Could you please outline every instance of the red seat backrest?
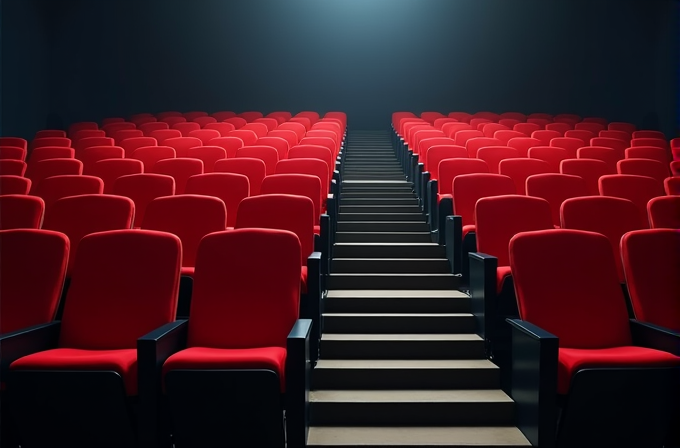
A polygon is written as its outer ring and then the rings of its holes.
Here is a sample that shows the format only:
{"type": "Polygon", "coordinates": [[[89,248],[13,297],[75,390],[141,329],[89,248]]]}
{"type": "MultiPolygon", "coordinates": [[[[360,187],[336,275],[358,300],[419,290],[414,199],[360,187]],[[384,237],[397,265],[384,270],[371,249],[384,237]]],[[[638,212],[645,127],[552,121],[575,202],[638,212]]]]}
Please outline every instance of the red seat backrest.
{"type": "Polygon", "coordinates": [[[529,176],[539,174],[555,172],[552,166],[548,163],[542,160],[526,158],[510,158],[501,160],[498,166],[498,170],[499,174],[505,175],[511,178],[515,184],[517,194],[522,195],[526,194],[526,181],[529,176]]]}
{"type": "Polygon", "coordinates": [[[227,212],[227,227],[234,227],[235,225],[238,207],[241,201],[250,195],[250,184],[247,176],[241,174],[231,173],[212,173],[196,175],[189,178],[186,185],[185,194],[202,195],[218,197],[224,202],[227,212]]]}
{"type": "Polygon", "coordinates": [[[638,207],[639,213],[644,224],[643,227],[648,227],[647,214],[647,205],[648,201],[655,197],[664,195],[662,183],[651,177],[635,175],[619,174],[617,175],[608,175],[600,177],[599,182],[599,186],[600,194],[604,196],[611,196],[630,200],[638,207]]]}
{"type": "Polygon", "coordinates": [[[256,196],[260,194],[261,184],[266,175],[266,166],[264,161],[260,159],[250,158],[235,158],[233,159],[228,159],[220,160],[215,163],[214,172],[223,172],[241,174],[247,176],[249,180],[250,190],[250,196],[256,196]]]}
{"type": "Polygon", "coordinates": [[[175,194],[179,195],[184,193],[184,192],[188,178],[197,174],[203,174],[203,161],[199,159],[185,158],[175,158],[173,159],[165,159],[157,161],[152,168],[153,173],[169,175],[175,179],[175,194]]]}
{"type": "Polygon", "coordinates": [[[138,126],[138,129],[143,131],[145,136],[151,136],[151,132],[158,130],[165,130],[169,129],[169,125],[164,122],[148,122],[150,123],[145,123],[138,126]]]}
{"type": "Polygon", "coordinates": [[[583,178],[586,183],[586,186],[590,195],[599,195],[599,178],[604,175],[613,174],[611,166],[603,161],[594,159],[569,159],[561,161],[560,165],[560,173],[565,174],[575,175],[583,178]]]}
{"type": "Polygon", "coordinates": [[[279,160],[279,155],[275,148],[268,146],[255,145],[251,146],[247,145],[238,149],[236,154],[236,158],[254,158],[263,160],[265,163],[267,175],[275,174],[276,166],[279,160]]]}
{"type": "Polygon", "coordinates": [[[321,180],[317,176],[305,174],[275,174],[266,176],[262,183],[261,192],[262,195],[273,194],[295,195],[307,197],[313,201],[314,207],[314,225],[319,225],[322,201],[322,187],[321,180]]]}
{"type": "Polygon", "coordinates": [[[137,174],[121,176],[114,183],[113,194],[127,197],[133,200],[135,207],[134,227],[140,227],[142,223],[146,209],[149,203],[158,197],[175,195],[175,181],[173,177],[166,175],[147,173],[137,174]]]}
{"type": "Polygon", "coordinates": [[[560,211],[562,203],[567,199],[574,197],[588,196],[589,194],[585,181],[581,177],[572,175],[552,173],[530,175],[526,180],[526,194],[529,196],[538,197],[547,200],[550,205],[552,216],[554,226],[561,226],[560,211]]]}
{"type": "Polygon", "coordinates": [[[327,193],[328,193],[330,185],[329,176],[329,171],[327,165],[323,160],[308,158],[299,158],[297,159],[281,160],[277,163],[276,170],[276,174],[306,174],[316,176],[320,179],[322,187],[322,200],[327,193]]]}
{"type": "Polygon", "coordinates": [[[161,129],[159,130],[155,130],[150,132],[149,136],[156,139],[158,145],[163,145],[165,140],[173,138],[177,138],[182,137],[181,131],[174,129],[161,129]]]}
{"type": "MultiPolygon", "coordinates": [[[[45,206],[44,202],[40,197],[23,194],[16,194],[9,191],[5,194],[0,195],[0,230],[19,229],[19,228],[32,229],[40,229],[42,226],[45,206]]],[[[7,180],[6,178],[14,177],[18,179],[25,179],[20,177],[10,176],[0,176],[0,186],[4,186],[7,180]]],[[[24,185],[24,189],[28,188],[24,185]]]]}
{"type": "Polygon", "coordinates": [[[182,137],[170,138],[163,141],[163,146],[169,146],[175,149],[177,158],[184,158],[189,157],[189,149],[192,148],[202,146],[203,144],[201,140],[196,137],[182,137]]]}
{"type": "Polygon", "coordinates": [[[668,165],[657,160],[645,159],[637,159],[630,158],[617,161],[617,170],[618,174],[630,174],[651,177],[655,179],[662,184],[666,178],[670,176],[668,165]]]}
{"type": "Polygon", "coordinates": [[[45,213],[47,214],[54,202],[64,197],[88,194],[102,194],[104,186],[103,180],[98,177],[86,175],[60,175],[46,178],[41,181],[35,194],[45,200],[45,213]]]}
{"type": "MultiPolygon", "coordinates": [[[[199,129],[201,130],[196,130],[189,132],[189,137],[197,138],[201,141],[203,145],[207,145],[210,140],[221,137],[220,132],[214,129],[199,129]]],[[[208,118],[207,116],[203,118],[208,118]]]]}
{"type": "Polygon", "coordinates": [[[477,158],[486,161],[489,167],[489,173],[499,173],[499,165],[502,160],[513,158],[519,158],[518,151],[513,148],[505,146],[483,146],[478,149],[477,154],[477,158]]]}
{"type": "Polygon", "coordinates": [[[226,137],[228,134],[236,129],[234,125],[230,123],[220,122],[215,123],[209,123],[205,125],[204,129],[216,130],[220,133],[220,137],[226,137]]]}
{"type": "Polygon", "coordinates": [[[509,139],[506,145],[516,149],[521,157],[528,157],[528,151],[531,147],[538,146],[542,146],[542,142],[540,140],[529,137],[517,137],[509,139]]]}
{"type": "Polygon", "coordinates": [[[112,194],[115,181],[121,176],[133,174],[139,174],[144,172],[144,165],[140,160],[132,159],[108,159],[104,160],[101,160],[93,164],[90,169],[89,174],[93,176],[98,177],[104,182],[103,194],[112,194]]]}
{"type": "Polygon", "coordinates": [[[208,143],[209,146],[219,146],[226,150],[227,158],[235,158],[237,153],[238,149],[244,146],[243,140],[237,137],[220,137],[210,140],[208,143]]]}
{"type": "Polygon", "coordinates": [[[137,148],[128,158],[142,161],[144,168],[144,172],[152,172],[153,167],[157,161],[167,159],[175,158],[176,154],[175,149],[169,146],[148,146],[137,148]]]}
{"type": "Polygon", "coordinates": [[[479,199],[484,197],[504,195],[514,195],[516,191],[514,182],[510,177],[498,174],[484,173],[476,173],[472,174],[464,174],[457,176],[453,179],[452,186],[453,206],[455,215],[461,216],[463,226],[468,225],[474,225],[474,215],[475,205],[479,199]]]}
{"type": "Polygon", "coordinates": [[[564,149],[568,151],[568,158],[576,158],[578,149],[589,145],[586,142],[578,138],[568,137],[557,137],[552,139],[551,140],[549,146],[554,147],[560,148],[564,149]]]}
{"type": "Polygon", "coordinates": [[[214,166],[217,161],[227,158],[226,150],[224,148],[217,146],[201,146],[199,147],[189,148],[188,157],[202,160],[204,167],[204,173],[210,173],[214,171],[214,166]]]}
{"type": "Polygon", "coordinates": [[[648,217],[651,228],[663,228],[680,229],[680,196],[662,196],[651,199],[648,203],[647,206],[648,217]]]}
{"type": "Polygon", "coordinates": [[[534,131],[531,135],[531,137],[541,141],[543,146],[550,146],[550,141],[554,138],[562,137],[561,133],[557,131],[547,130],[543,130],[534,131]]]}

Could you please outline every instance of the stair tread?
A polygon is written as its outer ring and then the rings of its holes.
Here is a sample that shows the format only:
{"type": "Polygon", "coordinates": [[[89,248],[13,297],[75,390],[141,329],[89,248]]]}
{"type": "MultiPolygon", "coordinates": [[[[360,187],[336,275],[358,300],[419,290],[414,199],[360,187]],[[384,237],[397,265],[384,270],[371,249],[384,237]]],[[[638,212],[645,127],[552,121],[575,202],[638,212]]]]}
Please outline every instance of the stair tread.
{"type": "Polygon", "coordinates": [[[379,360],[325,359],[318,359],[315,369],[320,369],[482,369],[499,370],[498,366],[486,359],[437,360],[379,360]]]}
{"type": "Polygon", "coordinates": [[[389,277],[389,276],[396,277],[457,277],[453,274],[449,273],[331,273],[330,276],[341,277],[366,277],[370,276],[389,277]]]}
{"type": "Polygon", "coordinates": [[[315,402],[367,402],[374,403],[433,402],[458,402],[462,403],[473,402],[514,402],[502,389],[462,389],[440,390],[395,390],[318,390],[310,391],[309,396],[310,403],[315,402]]]}
{"type": "Polygon", "coordinates": [[[326,298],[385,298],[387,299],[398,298],[457,298],[455,299],[470,298],[465,293],[455,290],[329,290],[326,298]]]}
{"type": "Polygon", "coordinates": [[[308,446],[375,446],[379,447],[420,446],[478,447],[483,446],[518,446],[531,447],[530,443],[518,428],[510,426],[484,426],[412,427],[367,427],[309,426],[308,446]]]}
{"type": "Polygon", "coordinates": [[[482,341],[482,338],[475,334],[471,333],[452,333],[434,334],[430,333],[416,334],[389,334],[383,333],[379,334],[333,333],[323,333],[321,339],[328,341],[482,341]]]}
{"type": "Polygon", "coordinates": [[[394,243],[372,242],[357,242],[359,243],[351,242],[345,243],[335,243],[336,246],[388,246],[392,247],[397,246],[408,246],[406,247],[415,246],[442,247],[436,243],[417,242],[417,243],[410,242],[394,243]]]}
{"type": "Polygon", "coordinates": [[[361,258],[351,257],[353,258],[346,257],[341,258],[333,258],[332,261],[360,261],[364,262],[369,261],[382,261],[386,262],[403,261],[411,261],[420,263],[423,262],[436,262],[449,261],[445,258],[415,258],[411,257],[399,258],[387,258],[383,257],[375,258],[361,258]]]}
{"type": "Polygon", "coordinates": [[[418,317],[430,317],[434,318],[447,317],[469,317],[474,316],[470,313],[323,313],[324,316],[333,317],[366,317],[370,318],[385,317],[397,317],[401,318],[418,317]]]}

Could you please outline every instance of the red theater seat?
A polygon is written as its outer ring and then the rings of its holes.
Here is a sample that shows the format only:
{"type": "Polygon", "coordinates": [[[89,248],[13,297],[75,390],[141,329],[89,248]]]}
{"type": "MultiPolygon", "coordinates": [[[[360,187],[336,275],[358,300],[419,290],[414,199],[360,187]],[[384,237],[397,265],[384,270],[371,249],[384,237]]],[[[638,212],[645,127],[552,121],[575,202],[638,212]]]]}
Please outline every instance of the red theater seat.
{"type": "Polygon", "coordinates": [[[635,175],[619,174],[621,175],[608,175],[600,177],[599,182],[599,190],[601,195],[621,198],[630,200],[638,207],[639,213],[644,224],[644,227],[648,227],[647,214],[647,204],[652,198],[664,195],[663,184],[657,180],[651,177],[635,175]]]}
{"type": "Polygon", "coordinates": [[[222,200],[225,204],[227,212],[227,227],[232,229],[235,225],[238,207],[241,201],[250,195],[250,187],[248,177],[241,174],[220,172],[203,174],[193,176],[188,179],[185,194],[212,196],[216,197],[222,200]]]}
{"type": "Polygon", "coordinates": [[[647,205],[648,218],[651,228],[663,228],[680,229],[680,197],[675,195],[671,196],[663,196],[654,198],[649,201],[647,205]]]}
{"type": "Polygon", "coordinates": [[[20,160],[14,159],[0,159],[0,175],[24,176],[27,170],[27,166],[26,162],[20,160]]]}
{"type": "Polygon", "coordinates": [[[78,175],[82,174],[83,166],[82,161],[75,159],[48,159],[33,163],[32,163],[26,173],[26,177],[30,178],[32,182],[30,194],[34,194],[37,192],[41,182],[48,177],[64,175],[78,175]]]}
{"type": "Polygon", "coordinates": [[[96,163],[101,160],[114,159],[123,159],[125,155],[125,152],[123,148],[116,146],[92,146],[81,150],[77,155],[78,159],[83,162],[83,174],[89,175],[92,167],[96,163]]]}
{"type": "Polygon", "coordinates": [[[630,174],[655,178],[661,185],[670,174],[667,164],[655,160],[647,159],[641,159],[629,158],[627,159],[619,160],[617,163],[617,170],[618,174],[630,174]]]}
{"type": "Polygon", "coordinates": [[[128,139],[126,139],[120,142],[120,146],[124,148],[125,152],[125,157],[130,158],[138,148],[144,147],[157,146],[158,144],[156,138],[152,137],[135,137],[128,139]]]}
{"type": "Polygon", "coordinates": [[[236,137],[221,137],[210,140],[208,143],[209,146],[217,146],[223,148],[226,152],[227,158],[230,159],[235,158],[237,153],[238,149],[244,146],[243,142],[240,138],[236,137]]]}
{"type": "Polygon", "coordinates": [[[31,185],[31,180],[27,178],[21,176],[11,175],[0,175],[0,195],[28,195],[31,185]]]}
{"type": "Polygon", "coordinates": [[[175,194],[180,195],[184,193],[186,183],[189,177],[199,174],[203,174],[203,161],[199,159],[185,158],[177,158],[173,159],[166,159],[160,160],[153,165],[152,173],[168,175],[175,179],[175,194]]]}
{"type": "Polygon", "coordinates": [[[189,158],[199,159],[203,161],[204,169],[204,173],[210,173],[214,171],[214,167],[216,162],[227,158],[227,154],[225,149],[219,146],[200,146],[200,147],[189,148],[188,155],[189,158]]]}
{"type": "Polygon", "coordinates": [[[133,159],[108,159],[95,162],[90,169],[89,174],[93,176],[98,177],[104,182],[103,194],[112,194],[115,181],[120,177],[133,174],[139,174],[144,172],[144,166],[142,161],[133,159]]]}
{"type": "Polygon", "coordinates": [[[10,146],[0,146],[0,159],[12,159],[24,161],[26,160],[27,150],[23,148],[10,146]]]}
{"type": "Polygon", "coordinates": [[[176,157],[175,149],[169,146],[147,146],[143,147],[140,147],[134,150],[131,155],[127,156],[131,159],[142,161],[144,168],[144,172],[151,172],[156,162],[167,159],[172,159],[176,157]]]}
{"type": "Polygon", "coordinates": [[[204,129],[216,130],[220,133],[220,137],[225,137],[232,131],[236,130],[235,126],[230,123],[219,122],[215,123],[209,123],[205,125],[204,129]]]}
{"type": "Polygon", "coordinates": [[[31,143],[32,148],[34,149],[46,146],[55,147],[71,147],[72,142],[71,139],[64,137],[43,137],[34,139],[31,143]]]}
{"type": "Polygon", "coordinates": [[[586,183],[581,177],[571,175],[552,173],[530,175],[526,180],[526,194],[529,196],[538,197],[547,200],[550,205],[553,219],[553,224],[556,228],[561,226],[560,211],[562,203],[567,199],[574,197],[588,196],[589,194],[586,183]]]}
{"type": "Polygon", "coordinates": [[[560,164],[564,160],[569,159],[569,151],[563,148],[546,146],[536,146],[529,149],[528,156],[531,159],[535,159],[543,161],[549,164],[553,172],[559,171],[560,164]]]}
{"type": "Polygon", "coordinates": [[[215,163],[214,172],[222,172],[240,174],[244,175],[248,178],[250,187],[250,196],[259,196],[262,182],[266,176],[266,167],[265,162],[260,159],[248,158],[239,158],[237,159],[230,159],[220,160],[215,163]]]}
{"type": "Polygon", "coordinates": [[[142,223],[147,206],[153,200],[158,197],[175,195],[175,181],[173,177],[165,175],[146,173],[142,174],[137,174],[122,176],[115,181],[113,189],[113,194],[127,197],[133,200],[135,206],[134,227],[139,228],[142,223]]]}
{"type": "MultiPolygon", "coordinates": [[[[0,230],[21,229],[39,229],[42,227],[45,205],[44,201],[40,197],[23,194],[15,194],[7,193],[0,196],[0,230]]],[[[0,176],[0,182],[4,182],[4,176],[0,176]]]]}
{"type": "Polygon", "coordinates": [[[615,173],[608,164],[603,161],[594,159],[568,159],[562,161],[560,164],[560,172],[563,174],[575,175],[583,178],[586,183],[589,195],[599,195],[599,178],[602,176],[615,173]]]}
{"type": "Polygon", "coordinates": [[[279,155],[275,148],[268,146],[249,146],[247,145],[238,149],[236,154],[236,158],[253,158],[263,160],[266,168],[266,174],[269,175],[274,174],[276,170],[276,165],[279,160],[279,155]]]}
{"type": "Polygon", "coordinates": [[[71,159],[75,157],[75,149],[68,147],[46,146],[33,149],[29,158],[29,163],[33,163],[42,160],[50,159],[55,158],[69,158],[71,159]]]}
{"type": "Polygon", "coordinates": [[[45,201],[45,211],[48,213],[52,205],[58,200],[65,197],[87,194],[102,194],[104,186],[102,179],[93,176],[85,175],[60,175],[46,178],[41,181],[35,194],[40,197],[45,201]]]}
{"type": "Polygon", "coordinates": [[[628,159],[641,158],[655,160],[665,164],[669,164],[669,159],[666,150],[658,147],[646,146],[641,146],[639,147],[632,147],[625,149],[625,158],[628,159]]]}
{"type": "Polygon", "coordinates": [[[666,195],[680,195],[680,177],[669,177],[664,180],[664,188],[666,195]]]}
{"type": "Polygon", "coordinates": [[[175,149],[177,159],[178,158],[185,158],[189,157],[189,152],[190,148],[199,147],[203,145],[202,141],[199,139],[194,137],[190,137],[180,137],[167,139],[163,141],[163,145],[171,147],[175,149]]]}
{"type": "Polygon", "coordinates": [[[527,178],[533,175],[545,173],[552,173],[554,171],[550,164],[542,160],[521,158],[510,158],[499,161],[499,174],[509,176],[515,184],[517,194],[523,195],[526,194],[526,184],[527,178]]]}
{"type": "Polygon", "coordinates": [[[165,130],[169,129],[169,125],[167,123],[158,121],[160,122],[151,122],[142,124],[138,126],[138,129],[142,131],[147,137],[151,136],[151,132],[159,130],[165,130]]]}
{"type": "Polygon", "coordinates": [[[190,131],[188,135],[190,137],[197,138],[201,141],[203,145],[207,145],[209,141],[215,138],[220,138],[221,136],[220,132],[214,129],[202,129],[198,130],[190,131]]]}
{"type": "Polygon", "coordinates": [[[157,144],[161,145],[164,144],[165,140],[170,139],[182,137],[181,131],[174,129],[160,129],[158,130],[154,130],[149,133],[149,137],[156,138],[157,144]]]}

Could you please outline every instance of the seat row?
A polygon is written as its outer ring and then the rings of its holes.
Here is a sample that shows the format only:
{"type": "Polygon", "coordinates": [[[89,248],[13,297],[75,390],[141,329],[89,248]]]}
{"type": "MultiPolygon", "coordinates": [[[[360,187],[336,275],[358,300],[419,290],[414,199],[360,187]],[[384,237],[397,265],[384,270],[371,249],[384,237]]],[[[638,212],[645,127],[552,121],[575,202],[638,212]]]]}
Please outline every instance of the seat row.
{"type": "Polygon", "coordinates": [[[79,242],[61,320],[52,321],[68,269],[70,239],[62,233],[48,230],[22,229],[0,231],[2,307],[0,345],[2,376],[3,443],[31,447],[54,446],[86,447],[91,446],[140,447],[172,443],[178,447],[225,445],[249,446],[305,446],[309,379],[309,348],[313,333],[313,321],[304,317],[300,291],[302,244],[295,232],[255,227],[208,233],[198,245],[190,319],[175,320],[182,274],[183,244],[175,234],[152,230],[112,230],[88,234],[79,242]]]}

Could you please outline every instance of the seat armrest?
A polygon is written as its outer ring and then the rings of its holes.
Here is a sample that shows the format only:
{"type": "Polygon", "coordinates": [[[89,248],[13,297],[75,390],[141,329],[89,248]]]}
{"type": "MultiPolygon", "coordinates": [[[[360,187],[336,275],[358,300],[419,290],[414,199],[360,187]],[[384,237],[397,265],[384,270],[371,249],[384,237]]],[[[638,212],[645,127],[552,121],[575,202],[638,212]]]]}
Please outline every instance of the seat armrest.
{"type": "Polygon", "coordinates": [[[667,328],[634,319],[630,319],[630,327],[634,345],[664,351],[680,357],[680,333],[667,328]]]}
{"type": "Polygon", "coordinates": [[[477,325],[477,334],[485,340],[487,356],[491,354],[491,345],[494,337],[492,323],[496,316],[494,315],[497,308],[495,305],[496,291],[496,273],[499,260],[495,257],[484,253],[474,252],[468,252],[470,272],[470,282],[469,282],[471,301],[471,311],[475,318],[477,325]]]}
{"type": "Polygon", "coordinates": [[[162,326],[141,337],[137,340],[138,362],[138,375],[139,409],[138,419],[140,447],[158,447],[160,435],[160,396],[162,392],[162,367],[168,357],[186,347],[186,341],[188,326],[188,320],[178,320],[162,326]]]}
{"type": "MultiPolygon", "coordinates": [[[[461,274],[463,261],[462,258],[462,236],[463,232],[462,217],[457,215],[450,215],[445,216],[444,227],[439,229],[440,243],[445,246],[445,252],[451,267],[452,274],[461,274]]],[[[446,202],[450,202],[450,198],[444,198],[440,204],[440,208],[446,202]]]]}
{"type": "MultiPolygon", "coordinates": [[[[428,223],[430,228],[430,232],[433,233],[437,230],[438,222],[438,205],[437,201],[438,187],[438,180],[430,180],[427,182],[426,193],[426,200],[428,204],[427,206],[429,215],[428,216],[428,223]]],[[[438,238],[435,240],[438,241],[438,238]]]]}
{"type": "Polygon", "coordinates": [[[11,363],[20,358],[31,354],[46,350],[52,349],[57,347],[59,338],[61,321],[54,321],[49,323],[37,325],[0,335],[0,375],[4,376],[7,372],[11,363]]]}
{"type": "MultiPolygon", "coordinates": [[[[321,274],[325,276],[330,273],[330,237],[331,227],[330,216],[327,214],[323,214],[320,219],[320,246],[318,250],[322,253],[321,266],[321,274]]],[[[325,280],[322,284],[322,290],[325,290],[325,280]]]]}
{"type": "Polygon", "coordinates": [[[288,446],[299,448],[306,446],[309,423],[308,410],[311,363],[309,354],[310,340],[312,336],[312,321],[308,319],[298,319],[289,333],[287,340],[286,377],[286,423],[288,439],[288,446]]]}
{"type": "Polygon", "coordinates": [[[321,284],[321,262],[322,258],[320,252],[313,252],[307,259],[308,276],[307,279],[307,294],[304,294],[300,297],[305,300],[301,305],[301,317],[307,319],[311,319],[313,323],[312,334],[310,345],[310,356],[313,363],[318,359],[319,340],[320,340],[322,329],[322,323],[321,321],[323,310],[321,284]]]}
{"type": "Polygon", "coordinates": [[[515,423],[532,445],[551,448],[555,446],[557,427],[557,375],[559,340],[556,336],[528,322],[517,319],[507,319],[512,331],[512,376],[511,395],[516,404],[515,411],[515,423]]]}

